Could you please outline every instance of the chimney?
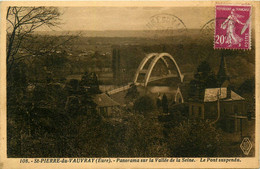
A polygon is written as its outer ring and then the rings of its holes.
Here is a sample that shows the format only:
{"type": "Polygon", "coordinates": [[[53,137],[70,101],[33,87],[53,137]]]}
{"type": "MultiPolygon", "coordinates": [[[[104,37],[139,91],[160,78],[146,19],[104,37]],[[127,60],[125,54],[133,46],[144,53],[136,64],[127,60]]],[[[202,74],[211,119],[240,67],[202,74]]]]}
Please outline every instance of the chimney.
{"type": "Polygon", "coordinates": [[[229,85],[227,88],[227,99],[230,99],[231,97],[231,90],[229,85]]]}

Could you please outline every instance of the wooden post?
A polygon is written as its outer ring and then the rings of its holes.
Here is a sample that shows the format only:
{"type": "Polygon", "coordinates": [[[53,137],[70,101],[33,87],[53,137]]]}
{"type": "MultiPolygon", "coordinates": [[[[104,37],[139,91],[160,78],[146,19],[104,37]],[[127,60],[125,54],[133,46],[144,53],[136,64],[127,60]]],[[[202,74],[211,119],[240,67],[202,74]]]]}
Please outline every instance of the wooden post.
{"type": "Polygon", "coordinates": [[[234,116],[235,124],[235,132],[237,132],[237,127],[238,129],[237,124],[237,113],[235,113],[235,118],[234,116]]]}
{"type": "Polygon", "coordinates": [[[242,118],[240,118],[240,129],[241,141],[243,137],[242,130],[242,118]]]}

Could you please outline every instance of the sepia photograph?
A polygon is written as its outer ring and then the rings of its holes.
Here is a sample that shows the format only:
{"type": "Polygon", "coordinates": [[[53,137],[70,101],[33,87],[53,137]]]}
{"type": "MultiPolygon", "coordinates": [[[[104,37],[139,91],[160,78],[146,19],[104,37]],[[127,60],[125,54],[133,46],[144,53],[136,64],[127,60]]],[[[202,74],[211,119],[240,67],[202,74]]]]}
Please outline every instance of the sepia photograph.
{"type": "Polygon", "coordinates": [[[230,158],[231,162],[241,162],[241,158],[253,158],[258,157],[256,134],[256,31],[256,4],[244,3],[215,3],[209,6],[149,6],[141,5],[105,6],[13,5],[5,5],[3,18],[5,46],[5,56],[1,56],[6,62],[5,72],[6,94],[6,158],[101,158],[113,158],[111,163],[128,162],[142,158],[155,158],[163,162],[164,158],[182,158],[183,162],[193,162],[191,158],[211,158],[206,162],[213,162],[219,158],[230,158]]]}

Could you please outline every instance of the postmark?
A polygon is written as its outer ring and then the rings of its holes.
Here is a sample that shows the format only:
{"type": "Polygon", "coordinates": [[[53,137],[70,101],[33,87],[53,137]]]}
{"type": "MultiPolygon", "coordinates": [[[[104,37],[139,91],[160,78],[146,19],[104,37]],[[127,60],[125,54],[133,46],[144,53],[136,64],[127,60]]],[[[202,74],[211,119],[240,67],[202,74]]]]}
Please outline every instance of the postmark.
{"type": "MultiPolygon", "coordinates": [[[[205,48],[211,48],[212,50],[214,41],[215,23],[216,21],[220,22],[224,22],[226,18],[211,18],[211,19],[207,21],[204,25],[202,25],[199,31],[198,37],[197,35],[197,40],[205,46],[205,48]]],[[[205,60],[207,59],[209,55],[207,50],[202,50],[201,53],[200,57],[205,60]]]]}
{"type": "Polygon", "coordinates": [[[224,22],[226,18],[222,18],[224,17],[220,18],[213,18],[205,23],[201,28],[200,30],[200,34],[199,38],[202,40],[212,40],[214,36],[215,27],[215,23],[216,21],[219,22],[224,22]]]}
{"type": "Polygon", "coordinates": [[[180,18],[174,15],[170,14],[158,14],[151,16],[145,26],[146,27],[145,32],[147,36],[151,36],[155,38],[162,37],[172,37],[176,35],[185,34],[187,31],[186,25],[184,23],[180,18]]]}
{"type": "Polygon", "coordinates": [[[216,19],[215,24],[214,45],[214,49],[250,49],[251,47],[251,6],[249,5],[216,5],[216,12],[215,17],[218,18],[225,18],[225,20],[220,19],[216,19]]]}

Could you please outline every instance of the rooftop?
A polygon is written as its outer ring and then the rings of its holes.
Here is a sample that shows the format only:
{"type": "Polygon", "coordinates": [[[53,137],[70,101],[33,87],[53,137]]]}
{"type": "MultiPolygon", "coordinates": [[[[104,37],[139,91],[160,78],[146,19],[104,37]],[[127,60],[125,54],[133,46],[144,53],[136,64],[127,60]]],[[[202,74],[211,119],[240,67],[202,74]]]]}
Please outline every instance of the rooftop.
{"type": "Polygon", "coordinates": [[[204,101],[205,102],[213,102],[218,100],[218,95],[221,100],[229,101],[233,101],[244,100],[244,98],[238,95],[238,94],[231,90],[231,97],[229,98],[227,98],[227,88],[207,88],[206,90],[205,88],[204,101]]]}
{"type": "Polygon", "coordinates": [[[94,101],[97,105],[97,107],[108,107],[115,106],[119,106],[119,103],[118,103],[108,96],[107,94],[103,93],[102,94],[98,94],[94,97],[94,101]]]}

